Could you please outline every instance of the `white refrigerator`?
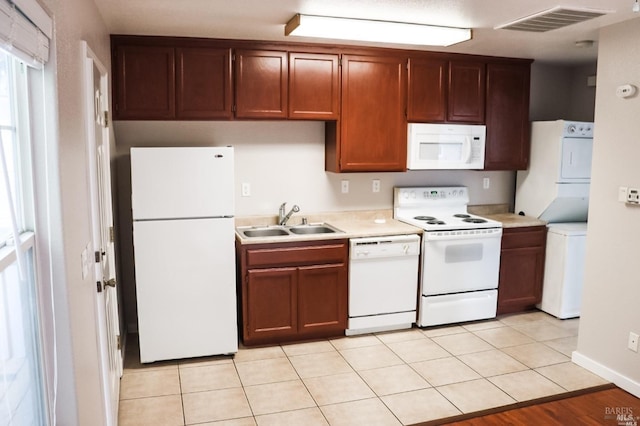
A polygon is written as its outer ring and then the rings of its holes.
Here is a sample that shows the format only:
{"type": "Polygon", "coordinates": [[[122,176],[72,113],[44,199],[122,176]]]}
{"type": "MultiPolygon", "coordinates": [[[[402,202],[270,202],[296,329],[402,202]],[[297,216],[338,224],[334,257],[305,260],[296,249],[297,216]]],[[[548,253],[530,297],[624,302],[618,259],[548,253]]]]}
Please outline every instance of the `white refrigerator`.
{"type": "Polygon", "coordinates": [[[146,363],[163,360],[236,353],[238,348],[236,302],[234,233],[234,152],[232,147],[200,147],[194,148],[131,148],[131,169],[133,232],[138,323],[141,362],[146,363]]]}

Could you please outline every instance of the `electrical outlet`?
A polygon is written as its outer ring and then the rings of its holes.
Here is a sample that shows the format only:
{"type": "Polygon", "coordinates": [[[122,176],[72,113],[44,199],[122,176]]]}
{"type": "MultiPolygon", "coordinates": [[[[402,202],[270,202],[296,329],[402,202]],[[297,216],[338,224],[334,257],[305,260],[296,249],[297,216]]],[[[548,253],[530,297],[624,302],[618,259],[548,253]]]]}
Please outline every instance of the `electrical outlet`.
{"type": "Polygon", "coordinates": [[[490,187],[490,179],[489,177],[485,177],[484,179],[483,177],[483,188],[485,189],[489,189],[490,187]]]}
{"type": "Polygon", "coordinates": [[[247,197],[251,196],[251,190],[250,183],[242,183],[241,188],[241,194],[243,197],[247,197]]]}
{"type": "Polygon", "coordinates": [[[344,195],[345,194],[349,192],[349,181],[347,180],[342,180],[341,183],[341,191],[344,195]]]}
{"type": "Polygon", "coordinates": [[[640,192],[635,188],[628,188],[627,194],[627,198],[626,202],[628,203],[635,204],[640,204],[640,192]]]}
{"type": "Polygon", "coordinates": [[[618,201],[623,203],[627,202],[627,194],[628,188],[626,187],[621,187],[623,186],[619,187],[618,197],[618,201]]]}
{"type": "Polygon", "coordinates": [[[635,333],[631,332],[629,333],[628,344],[628,349],[629,349],[635,352],[638,352],[639,342],[640,336],[635,333]]]}
{"type": "Polygon", "coordinates": [[[373,179],[372,182],[372,192],[376,193],[380,192],[380,180],[378,179],[373,179]]]}

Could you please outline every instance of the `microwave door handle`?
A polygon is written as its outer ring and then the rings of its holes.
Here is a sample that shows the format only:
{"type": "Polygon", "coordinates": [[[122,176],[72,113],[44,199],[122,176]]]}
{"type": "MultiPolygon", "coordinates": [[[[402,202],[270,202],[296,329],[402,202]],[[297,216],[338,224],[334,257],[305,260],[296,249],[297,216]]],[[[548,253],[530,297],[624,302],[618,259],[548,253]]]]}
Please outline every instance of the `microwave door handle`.
{"type": "Polygon", "coordinates": [[[463,162],[465,163],[469,163],[471,159],[472,150],[471,147],[471,138],[470,136],[466,136],[464,140],[463,147],[463,151],[464,157],[463,162]]]}

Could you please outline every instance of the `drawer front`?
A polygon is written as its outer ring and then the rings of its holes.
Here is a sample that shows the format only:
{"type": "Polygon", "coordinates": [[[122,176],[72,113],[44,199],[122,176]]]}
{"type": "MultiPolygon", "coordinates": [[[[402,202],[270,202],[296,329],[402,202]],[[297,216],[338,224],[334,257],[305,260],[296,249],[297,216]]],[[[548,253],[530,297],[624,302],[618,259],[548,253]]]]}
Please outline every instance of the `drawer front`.
{"type": "Polygon", "coordinates": [[[266,247],[247,249],[246,256],[247,268],[256,268],[290,266],[297,266],[327,264],[340,263],[346,263],[348,256],[348,250],[346,242],[342,240],[331,244],[301,246],[281,247],[266,247]]]}
{"type": "Polygon", "coordinates": [[[546,243],[546,236],[547,230],[545,226],[537,226],[535,227],[511,228],[507,228],[503,230],[502,243],[502,249],[508,249],[532,247],[544,247],[546,243]]]}

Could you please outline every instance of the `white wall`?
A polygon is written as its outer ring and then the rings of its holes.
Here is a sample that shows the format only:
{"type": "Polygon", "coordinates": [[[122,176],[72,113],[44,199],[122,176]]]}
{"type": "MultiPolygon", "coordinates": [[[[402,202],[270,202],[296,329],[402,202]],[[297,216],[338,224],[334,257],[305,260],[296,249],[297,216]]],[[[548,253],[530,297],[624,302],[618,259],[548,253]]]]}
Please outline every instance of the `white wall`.
{"type": "Polygon", "coordinates": [[[617,201],[619,185],[640,188],[640,120],[640,99],[638,95],[628,99],[617,98],[614,91],[617,86],[628,82],[640,88],[640,18],[602,30],[600,38],[595,118],[595,130],[587,248],[586,271],[578,346],[574,360],[640,397],[640,354],[627,349],[627,341],[630,330],[640,335],[640,277],[638,270],[640,231],[640,207],[630,207],[617,201]]]}
{"type": "Polygon", "coordinates": [[[90,241],[90,212],[84,117],[83,71],[81,40],[86,40],[105,66],[110,67],[110,51],[108,31],[93,2],[84,0],[43,0],[45,5],[54,16],[54,37],[51,62],[46,66],[46,80],[56,84],[57,93],[47,100],[57,109],[48,137],[49,156],[55,163],[50,170],[49,184],[52,196],[52,235],[51,244],[54,261],[52,274],[54,291],[58,353],[57,425],[104,425],[100,370],[95,319],[95,283],[90,273],[85,280],[82,276],[81,253],[90,241]]]}
{"type": "Polygon", "coordinates": [[[361,173],[335,174],[324,171],[324,123],[295,121],[227,122],[167,122],[119,121],[114,124],[118,150],[118,201],[121,277],[123,283],[127,324],[131,327],[136,324],[135,297],[131,233],[130,174],[128,153],[130,146],[186,146],[231,145],[235,147],[236,162],[236,216],[265,215],[276,215],[281,202],[300,205],[301,212],[294,215],[294,221],[306,213],[359,210],[389,209],[393,208],[393,187],[416,185],[467,185],[470,189],[471,204],[512,204],[514,179],[514,172],[446,171],[413,171],[405,173],[361,173]],[[242,182],[250,183],[252,196],[241,197],[242,182]],[[344,179],[349,180],[350,192],[344,195],[340,190],[340,182],[344,179]],[[371,189],[372,179],[381,180],[381,192],[373,193],[371,189]],[[490,189],[482,189],[482,177],[490,177],[490,189]]]}
{"type": "Polygon", "coordinates": [[[591,63],[575,66],[568,66],[534,62],[531,69],[530,120],[537,121],[564,119],[578,121],[593,121],[596,88],[587,86],[587,77],[596,74],[596,63],[591,63]]]}

